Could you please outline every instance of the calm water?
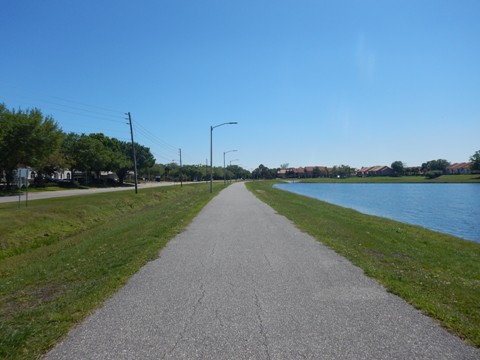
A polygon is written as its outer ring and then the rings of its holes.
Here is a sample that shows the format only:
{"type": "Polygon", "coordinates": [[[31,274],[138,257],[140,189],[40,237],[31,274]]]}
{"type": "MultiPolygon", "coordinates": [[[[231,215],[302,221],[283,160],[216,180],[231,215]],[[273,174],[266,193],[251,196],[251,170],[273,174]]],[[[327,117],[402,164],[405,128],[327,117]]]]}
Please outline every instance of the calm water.
{"type": "Polygon", "coordinates": [[[422,226],[437,231],[457,236],[466,239],[480,242],[480,184],[340,184],[336,183],[324,184],[292,183],[294,184],[277,184],[277,188],[308,196],[314,198],[369,214],[388,218],[403,222],[422,226]]]}

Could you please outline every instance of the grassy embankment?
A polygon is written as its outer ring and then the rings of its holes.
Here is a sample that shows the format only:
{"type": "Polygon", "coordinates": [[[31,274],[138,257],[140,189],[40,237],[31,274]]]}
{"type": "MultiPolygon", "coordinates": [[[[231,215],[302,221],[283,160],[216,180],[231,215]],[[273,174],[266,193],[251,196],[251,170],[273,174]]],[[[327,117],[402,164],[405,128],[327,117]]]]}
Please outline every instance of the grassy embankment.
{"type": "Polygon", "coordinates": [[[398,176],[400,177],[386,176],[358,177],[354,176],[343,179],[332,178],[298,179],[285,179],[288,181],[294,180],[304,182],[324,182],[328,183],[332,182],[341,183],[433,183],[431,184],[440,183],[480,183],[480,174],[475,174],[473,175],[443,175],[437,178],[429,179],[423,176],[398,176]]]}
{"type": "Polygon", "coordinates": [[[389,291],[403,298],[426,314],[436,319],[446,328],[475,346],[480,347],[480,244],[425,229],[378,217],[368,215],[306,197],[273,188],[271,181],[247,183],[248,188],[260,199],[291,220],[301,229],[314,237],[364,270],[367,275],[377,280],[389,291]]]}
{"type": "Polygon", "coordinates": [[[184,228],[203,207],[224,185],[215,185],[214,194],[210,194],[206,183],[182,187],[177,186],[143,189],[136,196],[133,191],[32,201],[27,209],[18,209],[16,204],[0,204],[0,359],[35,359],[50,348],[73,326],[99,306],[119,288],[142,266],[157,256],[158,252],[168,241],[184,228]]]}

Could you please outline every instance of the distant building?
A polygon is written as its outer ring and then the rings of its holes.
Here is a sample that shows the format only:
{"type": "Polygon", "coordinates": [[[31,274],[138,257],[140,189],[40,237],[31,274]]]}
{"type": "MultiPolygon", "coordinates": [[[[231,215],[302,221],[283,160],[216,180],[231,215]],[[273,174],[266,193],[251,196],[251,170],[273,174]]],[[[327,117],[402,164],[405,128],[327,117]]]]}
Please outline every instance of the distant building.
{"type": "Polygon", "coordinates": [[[67,169],[68,170],[61,170],[55,171],[52,175],[52,179],[59,180],[71,180],[71,171],[67,169]]]}
{"type": "MultiPolygon", "coordinates": [[[[54,171],[52,174],[46,176],[47,181],[48,180],[55,180],[60,181],[67,180],[71,180],[72,174],[70,170],[66,169],[67,170],[58,170],[54,171]]],[[[37,171],[33,169],[32,168],[29,174],[30,178],[30,180],[34,180],[38,175],[37,171]]]]}
{"type": "Polygon", "coordinates": [[[471,172],[471,163],[456,163],[449,165],[445,170],[445,174],[453,175],[462,174],[470,174],[471,172]]]}
{"type": "Polygon", "coordinates": [[[309,178],[329,177],[331,173],[332,169],[324,166],[308,166],[304,168],[305,172],[305,176],[309,178]]]}
{"type": "Polygon", "coordinates": [[[277,171],[277,177],[282,178],[286,178],[287,176],[287,169],[281,169],[277,171]]]}
{"type": "Polygon", "coordinates": [[[330,177],[332,169],[324,166],[306,166],[308,167],[303,167],[284,169],[279,169],[277,172],[277,177],[282,178],[288,178],[286,177],[295,178],[309,178],[330,177]]]}
{"type": "Polygon", "coordinates": [[[373,166],[369,167],[363,167],[359,170],[355,174],[360,177],[375,176],[390,176],[394,175],[394,170],[387,166],[373,166]]]}
{"type": "Polygon", "coordinates": [[[295,176],[299,178],[304,178],[306,173],[304,168],[298,167],[300,168],[295,168],[294,171],[295,176]]]}

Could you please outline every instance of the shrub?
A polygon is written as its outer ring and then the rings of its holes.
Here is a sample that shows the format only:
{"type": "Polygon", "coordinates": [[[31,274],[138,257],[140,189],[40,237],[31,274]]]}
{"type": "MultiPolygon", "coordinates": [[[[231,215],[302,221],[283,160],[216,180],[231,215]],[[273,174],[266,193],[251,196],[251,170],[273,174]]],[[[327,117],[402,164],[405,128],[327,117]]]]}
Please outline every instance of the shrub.
{"type": "Polygon", "coordinates": [[[432,170],[434,171],[430,171],[425,174],[426,178],[431,179],[437,178],[441,176],[442,175],[442,171],[438,170],[432,170]]]}

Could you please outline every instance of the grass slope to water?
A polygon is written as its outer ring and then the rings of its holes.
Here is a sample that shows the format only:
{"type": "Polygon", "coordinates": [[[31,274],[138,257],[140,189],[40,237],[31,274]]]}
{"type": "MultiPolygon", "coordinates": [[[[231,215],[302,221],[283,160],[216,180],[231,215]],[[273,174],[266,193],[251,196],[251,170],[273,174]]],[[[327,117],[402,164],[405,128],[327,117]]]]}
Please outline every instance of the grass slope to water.
{"type": "Polygon", "coordinates": [[[261,200],[292,221],[301,229],[331,248],[364,270],[367,275],[377,280],[389,291],[401,297],[426,314],[436,319],[448,330],[480,348],[480,244],[464,240],[448,235],[435,232],[419,227],[361,213],[317,200],[273,188],[271,181],[248,182],[247,187],[261,200]]]}
{"type": "Polygon", "coordinates": [[[143,189],[136,195],[132,192],[119,192],[55,199],[32,201],[28,209],[18,209],[15,204],[1,204],[0,210],[0,359],[29,359],[38,358],[50,348],[76,324],[99,306],[147,262],[157,257],[159,251],[173,237],[187,226],[193,218],[224,185],[215,185],[214,193],[210,194],[205,183],[181,187],[177,186],[143,189]]]}

